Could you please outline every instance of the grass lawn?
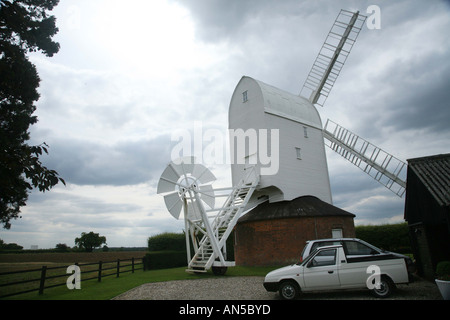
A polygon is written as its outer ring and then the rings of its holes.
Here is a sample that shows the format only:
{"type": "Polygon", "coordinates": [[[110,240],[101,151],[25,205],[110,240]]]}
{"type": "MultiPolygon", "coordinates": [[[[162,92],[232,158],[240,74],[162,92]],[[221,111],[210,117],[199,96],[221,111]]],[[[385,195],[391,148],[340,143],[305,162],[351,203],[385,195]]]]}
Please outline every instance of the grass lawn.
{"type": "Polygon", "coordinates": [[[129,273],[121,274],[118,278],[114,276],[105,278],[100,282],[93,280],[81,281],[81,290],[70,290],[65,286],[56,287],[44,290],[44,294],[40,295],[36,292],[14,296],[4,299],[13,300],[108,300],[124,292],[146,283],[176,280],[196,279],[208,277],[222,277],[245,276],[265,276],[268,272],[278,267],[242,267],[238,266],[229,268],[225,276],[216,276],[210,271],[205,274],[192,274],[185,272],[186,267],[146,271],[138,270],[134,273],[129,273]]]}

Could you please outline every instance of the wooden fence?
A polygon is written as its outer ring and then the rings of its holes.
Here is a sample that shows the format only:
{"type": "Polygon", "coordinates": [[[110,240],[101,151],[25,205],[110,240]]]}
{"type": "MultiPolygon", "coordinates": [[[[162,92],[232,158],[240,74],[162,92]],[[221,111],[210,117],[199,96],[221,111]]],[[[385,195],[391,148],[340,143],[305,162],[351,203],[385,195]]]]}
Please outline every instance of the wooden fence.
{"type": "MultiPolygon", "coordinates": [[[[42,295],[45,289],[66,285],[67,278],[73,274],[69,273],[58,274],[58,270],[63,269],[67,270],[68,266],[60,266],[52,267],[42,266],[41,268],[35,269],[0,273],[0,298],[27,293],[35,291],[42,295]],[[9,289],[14,286],[18,287],[25,290],[15,291],[9,289]],[[19,281],[4,281],[5,277],[14,279],[19,281]],[[64,282],[58,282],[59,278],[64,278],[64,282]]],[[[80,267],[81,281],[97,279],[100,283],[102,278],[115,275],[117,278],[122,273],[131,272],[133,273],[137,270],[144,270],[143,258],[136,259],[142,261],[137,263],[134,258],[105,262],[100,261],[95,263],[75,264],[80,267]],[[132,263],[124,264],[122,263],[130,261],[132,263]],[[87,277],[83,277],[87,274],[91,275],[87,277]]]]}

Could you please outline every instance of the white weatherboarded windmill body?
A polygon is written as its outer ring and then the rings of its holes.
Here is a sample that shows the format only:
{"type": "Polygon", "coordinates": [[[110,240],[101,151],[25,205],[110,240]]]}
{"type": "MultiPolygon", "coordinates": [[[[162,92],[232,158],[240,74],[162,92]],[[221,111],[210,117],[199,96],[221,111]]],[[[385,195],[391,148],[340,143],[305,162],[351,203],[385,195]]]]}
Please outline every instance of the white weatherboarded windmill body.
{"type": "MultiPolygon", "coordinates": [[[[313,104],[303,97],[294,95],[248,77],[244,76],[237,85],[231,100],[229,111],[229,129],[241,128],[246,132],[251,133],[253,128],[257,130],[265,129],[271,132],[277,130],[279,139],[266,139],[265,143],[269,144],[268,151],[274,160],[274,153],[279,160],[277,171],[273,174],[266,174],[261,170],[266,167],[258,157],[259,153],[254,152],[254,148],[246,147],[244,156],[235,150],[231,150],[230,154],[231,158],[232,180],[233,184],[238,181],[247,166],[254,164],[261,181],[253,196],[252,203],[268,200],[274,202],[293,199],[303,195],[314,195],[323,201],[331,204],[332,200],[322,128],[322,124],[320,116],[313,104]]],[[[256,139],[248,134],[249,145],[255,143],[250,139],[256,139]]],[[[231,147],[235,149],[239,148],[239,143],[233,143],[231,147]]],[[[257,135],[258,145],[264,137],[257,135]]],[[[232,136],[229,141],[233,141],[232,136]]]]}
{"type": "Polygon", "coordinates": [[[227,266],[233,266],[235,262],[226,260],[226,241],[241,215],[261,202],[289,201],[301,196],[314,196],[327,203],[332,204],[332,198],[325,149],[327,145],[401,197],[406,187],[403,178],[406,167],[403,162],[328,119],[324,127],[316,106],[323,106],[367,17],[341,9],[318,55],[299,95],[292,94],[246,76],[242,77],[234,90],[229,109],[229,132],[239,132],[239,138],[230,135],[230,155],[233,186],[227,189],[214,189],[211,184],[216,179],[209,170],[190,156],[172,161],[164,171],[158,184],[157,194],[164,194],[164,200],[169,211],[178,220],[182,210],[185,222],[188,271],[205,272],[211,268],[217,273],[225,273],[227,266]],[[218,207],[215,198],[223,195],[225,200],[218,207]],[[263,153],[257,151],[262,148],[270,155],[270,164],[263,153]]]}

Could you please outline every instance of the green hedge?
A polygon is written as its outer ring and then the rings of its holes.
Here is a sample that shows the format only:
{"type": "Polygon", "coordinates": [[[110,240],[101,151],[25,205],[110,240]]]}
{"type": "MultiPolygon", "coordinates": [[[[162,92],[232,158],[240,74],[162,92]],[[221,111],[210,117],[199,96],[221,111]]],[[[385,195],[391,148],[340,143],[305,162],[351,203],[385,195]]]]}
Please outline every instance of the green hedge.
{"type": "Polygon", "coordinates": [[[150,252],[145,255],[143,259],[144,267],[145,270],[150,270],[171,268],[187,266],[186,251],[160,251],[156,252],[150,252]]]}
{"type": "Polygon", "coordinates": [[[361,239],[375,246],[386,250],[395,252],[400,253],[410,253],[412,252],[408,230],[408,226],[407,223],[398,223],[400,224],[395,224],[372,226],[371,225],[365,226],[355,226],[355,232],[356,238],[361,239]]]}
{"type": "Polygon", "coordinates": [[[184,233],[170,233],[166,232],[166,233],[159,234],[148,238],[148,247],[149,251],[186,251],[186,242],[184,233]]]}
{"type": "Polygon", "coordinates": [[[436,274],[439,280],[441,280],[450,281],[450,261],[442,261],[438,263],[436,269],[436,274]]]}
{"type": "MultiPolygon", "coordinates": [[[[172,233],[166,232],[148,238],[148,247],[149,253],[144,258],[144,265],[146,269],[157,269],[187,266],[186,249],[186,241],[184,233],[172,233]]],[[[227,261],[234,261],[234,234],[233,231],[226,241],[227,249],[227,261]]],[[[192,244],[190,244],[191,253],[194,254],[192,244]]]]}

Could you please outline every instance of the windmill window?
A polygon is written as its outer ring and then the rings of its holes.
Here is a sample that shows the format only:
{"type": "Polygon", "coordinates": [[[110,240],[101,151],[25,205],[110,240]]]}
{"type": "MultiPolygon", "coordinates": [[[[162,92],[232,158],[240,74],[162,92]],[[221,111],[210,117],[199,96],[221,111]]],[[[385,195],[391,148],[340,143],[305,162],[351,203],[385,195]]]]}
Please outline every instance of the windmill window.
{"type": "Polygon", "coordinates": [[[305,126],[303,127],[304,133],[304,137],[307,138],[308,138],[308,134],[307,127],[305,126]]]}
{"type": "Polygon", "coordinates": [[[247,102],[248,100],[248,94],[247,96],[248,91],[245,91],[242,93],[243,97],[243,103],[247,102]]]}
{"type": "Polygon", "coordinates": [[[296,155],[297,159],[301,160],[302,159],[301,156],[301,148],[298,147],[294,148],[296,149],[296,155]]]}

